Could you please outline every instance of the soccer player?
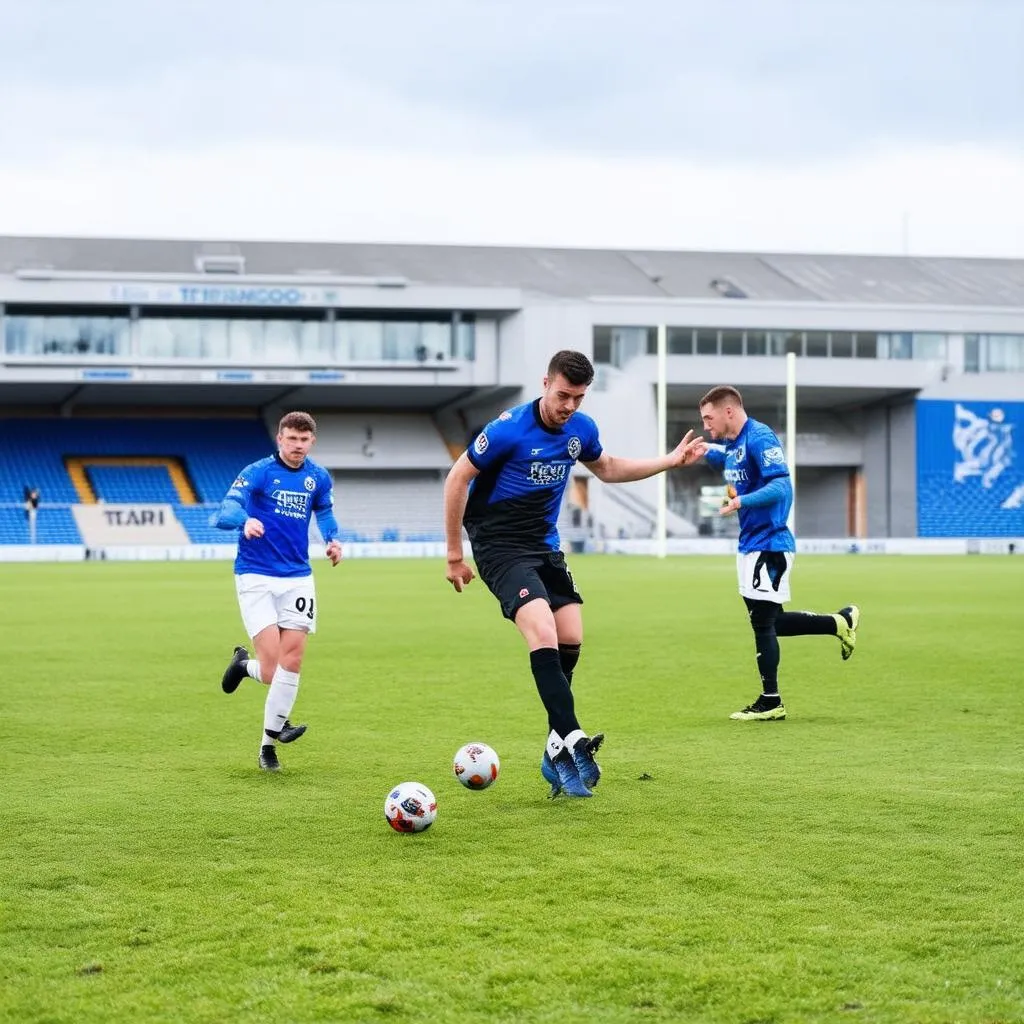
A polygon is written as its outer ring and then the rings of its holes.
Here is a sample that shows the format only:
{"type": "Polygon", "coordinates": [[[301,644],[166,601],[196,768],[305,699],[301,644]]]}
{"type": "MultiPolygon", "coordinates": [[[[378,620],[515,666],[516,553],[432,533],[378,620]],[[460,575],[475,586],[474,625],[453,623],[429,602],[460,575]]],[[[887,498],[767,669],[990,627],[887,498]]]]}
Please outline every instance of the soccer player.
{"type": "Polygon", "coordinates": [[[787,715],[778,690],[779,636],[826,635],[838,637],[842,660],[847,660],[854,652],[860,615],[857,605],[846,606],[833,615],[784,610],[783,605],[790,600],[790,576],[795,555],[795,540],[787,524],[793,500],[793,489],[783,449],[772,428],[746,415],[740,392],[731,386],[718,386],[708,391],[698,402],[703,425],[714,441],[723,440],[725,445],[708,445],[705,457],[710,465],[723,470],[730,497],[720,510],[721,515],[738,514],[740,528],[737,559],[739,590],[746,605],[753,631],[762,692],[752,704],[730,715],[733,720],[751,721],[782,720],[787,715]]]}
{"type": "Polygon", "coordinates": [[[307,725],[294,725],[288,720],[296,699],[302,661],[308,635],[316,631],[316,597],[308,550],[309,523],[314,514],[326,545],[325,554],[334,567],[343,557],[333,507],[333,484],[327,470],[307,457],[315,442],[316,424],[311,414],[291,411],[280,420],[277,436],[278,452],[244,468],[227,492],[213,523],[223,529],[241,529],[234,569],[239,605],[243,622],[255,648],[255,658],[250,658],[246,647],[237,647],[222,679],[222,691],[232,694],[246,677],[268,684],[258,762],[264,771],[280,771],[275,744],[293,742],[306,731],[307,725]]]}
{"type": "Polygon", "coordinates": [[[475,576],[464,558],[462,529],[465,525],[480,577],[497,599],[506,618],[513,621],[528,646],[532,675],[547,713],[549,731],[540,771],[552,787],[551,796],[589,797],[602,772],[594,757],[604,735],[587,736],[576,715],[571,681],[580,653],[583,635],[580,597],[561,551],[556,519],[573,464],[580,460],[599,480],[610,483],[635,481],[699,460],[705,443],[691,431],[671,453],[659,458],[629,459],[611,456],[603,450],[595,421],[578,411],[594,375],[593,365],[584,354],[563,349],[550,360],[541,397],[506,411],[483,428],[449,473],[444,487],[444,514],[447,548],[447,579],[460,594],[475,576]]]}

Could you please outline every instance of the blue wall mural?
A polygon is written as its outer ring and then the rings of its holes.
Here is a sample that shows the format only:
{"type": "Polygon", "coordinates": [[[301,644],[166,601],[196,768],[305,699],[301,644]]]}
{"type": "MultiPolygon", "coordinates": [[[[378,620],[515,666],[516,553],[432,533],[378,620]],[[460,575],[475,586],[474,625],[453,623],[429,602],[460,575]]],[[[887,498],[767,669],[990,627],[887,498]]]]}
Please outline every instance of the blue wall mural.
{"type": "Polygon", "coordinates": [[[1017,449],[1024,444],[1024,402],[918,400],[916,404],[918,532],[922,537],[959,536],[1024,536],[1024,452],[1017,449]]]}

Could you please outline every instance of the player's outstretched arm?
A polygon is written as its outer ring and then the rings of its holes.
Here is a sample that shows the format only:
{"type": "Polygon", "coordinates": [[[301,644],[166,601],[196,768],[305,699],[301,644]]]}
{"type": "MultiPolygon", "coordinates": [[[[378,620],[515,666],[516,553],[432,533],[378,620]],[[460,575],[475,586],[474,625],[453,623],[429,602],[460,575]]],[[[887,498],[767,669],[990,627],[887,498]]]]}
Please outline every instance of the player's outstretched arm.
{"type": "Polygon", "coordinates": [[[211,525],[224,530],[238,529],[244,526],[248,518],[248,513],[244,506],[234,499],[227,496],[223,501],[211,520],[211,525]]]}
{"type": "Polygon", "coordinates": [[[704,438],[691,430],[686,434],[673,451],[664,456],[647,459],[635,459],[613,456],[605,452],[596,460],[585,464],[597,478],[607,483],[620,483],[642,480],[673,468],[694,464],[704,456],[707,447],[704,438]]]}
{"type": "Polygon", "coordinates": [[[462,536],[462,525],[468,498],[469,485],[479,472],[464,452],[450,470],[445,482],[444,493],[444,519],[446,542],[447,566],[446,578],[459,593],[474,577],[473,571],[465,561],[462,536]]]}

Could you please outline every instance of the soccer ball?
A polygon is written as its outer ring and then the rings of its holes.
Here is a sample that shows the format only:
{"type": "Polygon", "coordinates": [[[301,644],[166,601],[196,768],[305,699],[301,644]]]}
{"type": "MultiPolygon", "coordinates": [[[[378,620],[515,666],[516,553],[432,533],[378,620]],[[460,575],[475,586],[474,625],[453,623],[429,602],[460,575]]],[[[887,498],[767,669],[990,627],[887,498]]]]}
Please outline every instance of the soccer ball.
{"type": "Polygon", "coordinates": [[[385,800],[384,815],[391,828],[400,833],[413,833],[422,832],[429,828],[436,819],[437,803],[434,794],[425,786],[417,782],[403,782],[392,789],[385,800]]]}
{"type": "Polygon", "coordinates": [[[498,754],[488,745],[475,742],[463,745],[454,756],[453,770],[456,777],[463,786],[472,790],[486,789],[497,780],[500,769],[498,754]]]}

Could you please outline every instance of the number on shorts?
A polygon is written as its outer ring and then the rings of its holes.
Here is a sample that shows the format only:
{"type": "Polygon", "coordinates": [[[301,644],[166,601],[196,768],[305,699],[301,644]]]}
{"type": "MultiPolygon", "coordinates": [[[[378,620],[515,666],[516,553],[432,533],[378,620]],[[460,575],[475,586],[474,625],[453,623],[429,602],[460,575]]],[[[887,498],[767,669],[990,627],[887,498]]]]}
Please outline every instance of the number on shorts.
{"type": "Polygon", "coordinates": [[[303,597],[297,597],[295,605],[297,612],[306,612],[306,617],[313,621],[314,618],[314,599],[310,598],[308,601],[308,612],[307,609],[307,600],[303,597]]]}

